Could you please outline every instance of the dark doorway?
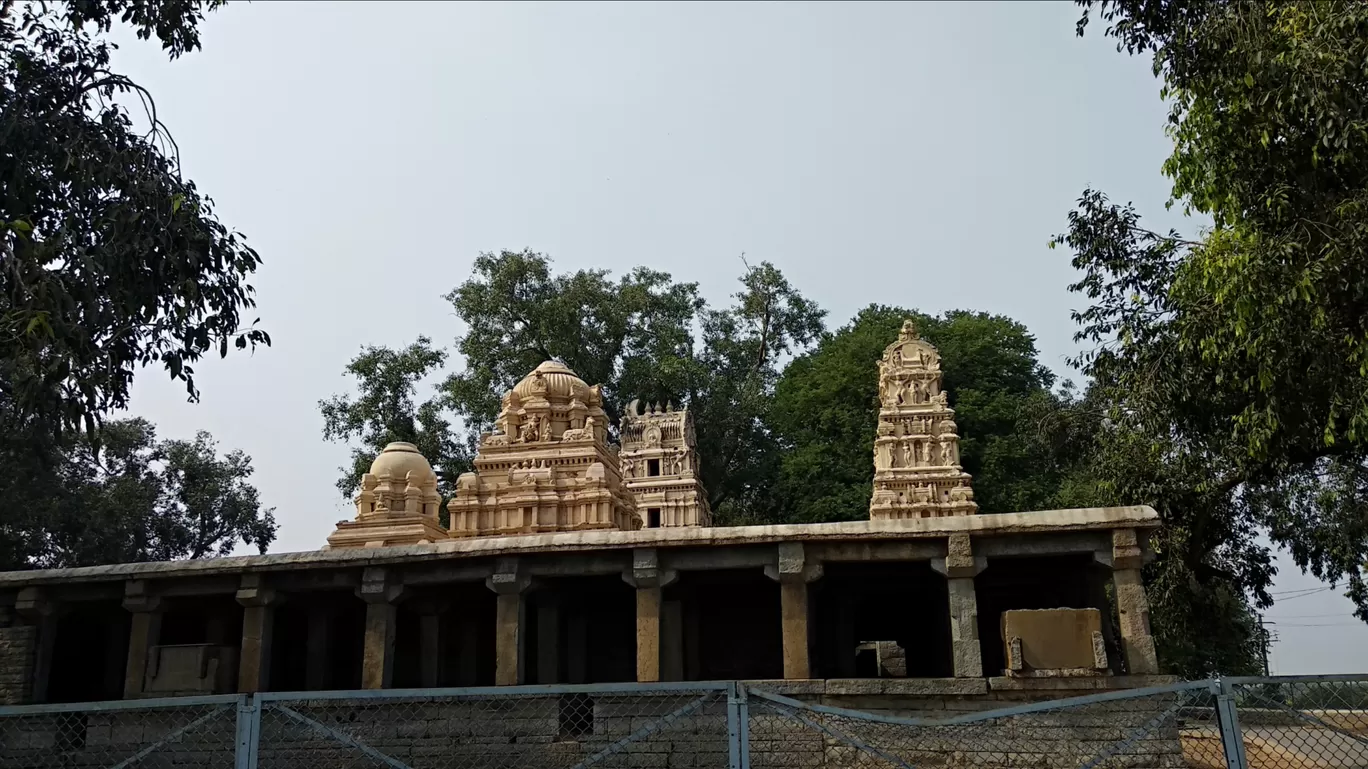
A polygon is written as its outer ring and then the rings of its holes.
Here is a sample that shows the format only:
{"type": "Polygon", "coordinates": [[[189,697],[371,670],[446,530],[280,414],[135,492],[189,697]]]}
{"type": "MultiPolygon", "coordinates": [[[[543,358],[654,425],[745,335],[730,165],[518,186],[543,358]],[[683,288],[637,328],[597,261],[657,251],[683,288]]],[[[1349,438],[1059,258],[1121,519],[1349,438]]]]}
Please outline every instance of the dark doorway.
{"type": "Polygon", "coordinates": [[[275,691],[343,690],[360,688],[364,640],[365,604],[349,591],[326,591],[322,592],[291,594],[285,603],[275,609],[270,680],[269,690],[275,691]]]}
{"type": "Polygon", "coordinates": [[[528,594],[526,650],[528,681],[546,684],[627,682],[636,680],[635,591],[617,574],[603,576],[554,579],[528,594]]]}
{"type": "Polygon", "coordinates": [[[949,615],[948,591],[945,578],[931,569],[928,562],[891,562],[887,563],[827,563],[823,578],[812,585],[812,620],[815,624],[814,676],[828,678],[875,677],[889,673],[879,669],[872,651],[857,648],[862,644],[893,641],[904,652],[904,668],[896,671],[914,679],[953,676],[949,615]]]}
{"type": "Polygon", "coordinates": [[[72,603],[71,609],[56,621],[46,701],[52,703],[84,702],[121,699],[123,695],[131,620],[131,616],[118,601],[72,603]]]}
{"type": "Polygon", "coordinates": [[[665,601],[677,600],[681,603],[683,640],[683,671],[685,680],[750,680],[783,678],[780,590],[778,583],[766,577],[760,568],[683,573],[676,584],[665,590],[665,601]]]}
{"type": "Polygon", "coordinates": [[[1101,611],[1103,632],[1113,670],[1120,670],[1120,656],[1114,623],[1106,592],[1109,570],[1096,563],[1090,552],[1060,556],[990,558],[987,568],[975,578],[981,652],[985,674],[991,676],[1002,675],[1005,667],[1005,652],[1001,635],[1001,616],[1004,611],[1067,608],[1096,608],[1101,611]]]}

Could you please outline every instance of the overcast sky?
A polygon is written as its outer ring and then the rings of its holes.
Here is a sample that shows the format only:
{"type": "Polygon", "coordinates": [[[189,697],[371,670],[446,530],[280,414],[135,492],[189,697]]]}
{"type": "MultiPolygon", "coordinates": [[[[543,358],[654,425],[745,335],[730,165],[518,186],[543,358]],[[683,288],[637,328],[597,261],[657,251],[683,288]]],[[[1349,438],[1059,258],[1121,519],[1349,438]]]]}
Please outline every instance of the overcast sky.
{"type": "MultiPolygon", "coordinates": [[[[478,252],[528,247],[550,255],[561,270],[649,266],[698,283],[711,302],[725,303],[741,270],[740,254],[774,263],[839,326],[870,302],[908,306],[932,313],[961,308],[1007,314],[1032,329],[1044,363],[1067,376],[1065,358],[1073,352],[1069,255],[1045,247],[1086,185],[1136,203],[1154,227],[1190,227],[1166,212],[1164,109],[1148,61],[1125,57],[1099,35],[1074,37],[1075,7],[1066,3],[493,4],[233,2],[211,16],[203,30],[204,50],[169,64],[156,46],[126,36],[116,63],[152,92],[180,147],[186,173],[216,201],[222,221],[246,234],[265,262],[256,279],[260,316],[274,347],[197,365],[203,400],[194,405],[158,370],[136,379],[133,412],[153,420],[164,437],[188,437],[201,428],[255,458],[257,485],[281,524],[272,552],[314,549],[351,510],[333,485],[348,450],[322,441],[317,401],[347,387],[341,371],[362,345],[403,345],[422,333],[450,346],[461,329],[441,295],[465,279],[478,252]]],[[[1270,615],[1279,633],[1272,666],[1281,673],[1368,671],[1368,628],[1351,620],[1349,601],[1317,584],[1286,561],[1276,588],[1287,596],[1270,615]]]]}

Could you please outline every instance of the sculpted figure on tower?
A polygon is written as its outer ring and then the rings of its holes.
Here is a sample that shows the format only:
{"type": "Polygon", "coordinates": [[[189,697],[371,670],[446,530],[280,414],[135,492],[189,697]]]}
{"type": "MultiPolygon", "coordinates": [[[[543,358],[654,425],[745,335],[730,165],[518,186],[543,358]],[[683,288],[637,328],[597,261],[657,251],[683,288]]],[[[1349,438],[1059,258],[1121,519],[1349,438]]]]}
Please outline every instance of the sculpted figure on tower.
{"type": "Polygon", "coordinates": [[[942,385],[939,354],[933,346],[920,338],[912,321],[905,321],[897,341],[887,347],[879,364],[880,413],[874,448],[875,474],[870,510],[871,519],[927,518],[977,513],[977,506],[972,500],[971,478],[960,466],[957,428],[942,385]]]}

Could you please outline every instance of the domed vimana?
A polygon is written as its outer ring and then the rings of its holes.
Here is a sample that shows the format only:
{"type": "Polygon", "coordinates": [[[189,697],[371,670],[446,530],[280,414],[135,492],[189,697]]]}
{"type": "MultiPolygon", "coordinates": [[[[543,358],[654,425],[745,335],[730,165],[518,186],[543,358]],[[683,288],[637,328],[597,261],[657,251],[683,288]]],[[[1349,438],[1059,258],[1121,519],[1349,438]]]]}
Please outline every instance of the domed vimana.
{"type": "Polygon", "coordinates": [[[474,471],[460,476],[455,495],[448,504],[451,538],[603,529],[632,530],[642,526],[632,498],[623,485],[617,454],[607,444],[607,422],[599,386],[589,386],[562,363],[546,360],[504,396],[494,432],[482,436],[474,471]]]}
{"type": "Polygon", "coordinates": [[[355,498],[357,513],[355,520],[339,522],[334,532],[327,539],[327,548],[362,547],[376,547],[427,543],[443,540],[446,535],[438,520],[440,497],[437,492],[437,477],[429,463],[411,442],[394,442],[387,445],[373,462],[369,472],[363,475],[360,490],[355,498]]]}

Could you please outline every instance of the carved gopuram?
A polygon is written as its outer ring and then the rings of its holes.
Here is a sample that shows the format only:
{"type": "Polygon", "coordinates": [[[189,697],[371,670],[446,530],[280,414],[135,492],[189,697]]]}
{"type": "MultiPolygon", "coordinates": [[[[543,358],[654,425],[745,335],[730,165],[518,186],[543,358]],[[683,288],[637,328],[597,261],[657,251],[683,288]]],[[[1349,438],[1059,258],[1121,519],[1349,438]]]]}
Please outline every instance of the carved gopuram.
{"type": "Polygon", "coordinates": [[[711,517],[706,494],[698,477],[699,465],[692,419],[687,409],[676,410],[671,404],[642,406],[634,400],[624,412],[620,425],[621,452],[620,457],[623,478],[646,528],[685,526],[711,526],[711,517]]]}
{"type": "Polygon", "coordinates": [[[641,526],[631,495],[623,485],[617,455],[607,444],[607,420],[598,386],[590,387],[560,362],[545,361],[504,396],[495,431],[482,437],[475,463],[475,472],[463,474],[458,480],[456,494],[448,504],[451,538],[605,529],[631,530],[641,526]]]}
{"type": "Polygon", "coordinates": [[[942,382],[939,352],[930,344],[920,338],[911,320],[905,322],[898,339],[887,347],[879,363],[879,385],[880,407],[874,450],[875,473],[870,508],[871,520],[891,520],[929,518],[976,514],[969,475],[962,470],[959,459],[958,433],[942,382]]]}
{"type": "Polygon", "coordinates": [[[328,548],[373,547],[415,544],[439,541],[447,537],[447,531],[439,524],[438,511],[441,499],[437,492],[437,478],[428,461],[412,443],[396,442],[386,446],[361,479],[361,488],[355,499],[357,514],[355,520],[339,522],[335,531],[327,540],[328,548]]]}

